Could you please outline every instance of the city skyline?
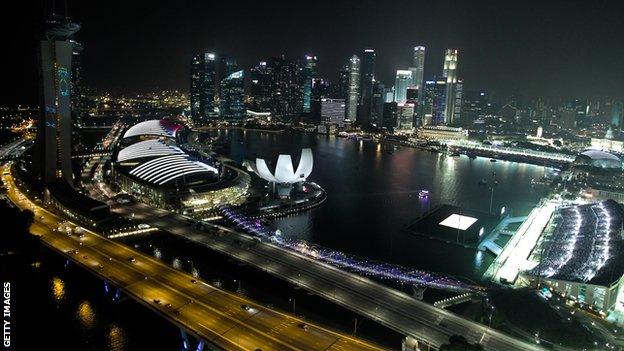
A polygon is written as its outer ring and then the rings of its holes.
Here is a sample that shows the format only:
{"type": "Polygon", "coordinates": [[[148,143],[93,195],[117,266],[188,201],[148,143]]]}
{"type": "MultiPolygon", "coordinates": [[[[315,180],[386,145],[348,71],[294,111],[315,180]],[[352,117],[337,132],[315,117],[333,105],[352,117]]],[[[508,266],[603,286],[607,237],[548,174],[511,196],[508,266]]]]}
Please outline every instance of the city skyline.
{"type": "Polygon", "coordinates": [[[3,277],[4,349],[45,349],[53,339],[69,350],[106,346],[128,350],[225,350],[464,351],[624,350],[624,94],[618,96],[621,80],[618,7],[608,3],[501,4],[492,2],[328,3],[206,3],[193,0],[179,4],[137,2],[87,6],[36,0],[41,14],[32,6],[8,21],[9,46],[2,58],[11,85],[0,101],[0,210],[9,221],[0,240],[0,273],[3,277]]]}
{"type": "MultiPolygon", "coordinates": [[[[337,83],[340,67],[353,54],[358,54],[368,47],[376,50],[375,79],[389,86],[397,69],[409,69],[412,65],[413,47],[423,45],[426,49],[424,80],[430,80],[442,70],[445,48],[458,48],[461,59],[459,75],[466,81],[465,90],[488,90],[503,96],[512,94],[552,97],[588,97],[600,95],[620,96],[624,95],[619,83],[624,77],[624,68],[615,59],[623,49],[616,42],[617,34],[624,32],[624,27],[614,16],[621,5],[611,2],[605,2],[597,6],[566,2],[564,7],[555,1],[545,5],[498,5],[486,2],[468,5],[439,2],[434,5],[422,3],[404,5],[387,4],[374,13],[366,11],[368,7],[337,4],[330,8],[321,4],[302,10],[300,15],[285,19],[290,7],[278,2],[260,9],[254,4],[220,4],[208,5],[192,3],[181,6],[155,5],[139,20],[128,15],[114,4],[103,7],[85,7],[78,3],[69,3],[69,16],[80,23],[88,23],[78,36],[80,41],[89,43],[88,53],[84,56],[86,85],[116,93],[129,93],[168,89],[188,90],[188,63],[195,53],[207,51],[223,52],[236,57],[242,69],[248,70],[260,60],[283,54],[296,59],[310,54],[318,57],[317,75],[337,83]],[[101,22],[114,15],[118,21],[114,28],[101,22]],[[405,17],[417,9],[420,14],[415,21],[405,21],[405,17]],[[561,15],[549,17],[544,15],[548,9],[557,11],[561,15]],[[277,21],[260,22],[260,18],[277,17],[277,21]],[[292,29],[285,33],[277,29],[286,24],[292,29]],[[332,16],[351,11],[353,16],[332,16]],[[168,26],[153,25],[166,19],[168,26]],[[373,26],[364,26],[358,22],[378,24],[373,26]],[[532,14],[531,8],[543,10],[532,14]],[[233,18],[225,13],[237,13],[233,18]],[[591,26],[592,32],[582,30],[591,26]]],[[[36,100],[36,74],[28,70],[32,60],[17,60],[18,56],[2,58],[4,65],[18,68],[9,77],[17,84],[4,98],[6,104],[33,104],[36,100]]],[[[29,18],[14,24],[9,21],[6,25],[20,29],[12,46],[16,53],[32,54],[33,25],[41,21],[50,6],[40,0],[37,11],[30,11],[29,18]]],[[[134,2],[129,9],[142,6],[134,2]]]]}

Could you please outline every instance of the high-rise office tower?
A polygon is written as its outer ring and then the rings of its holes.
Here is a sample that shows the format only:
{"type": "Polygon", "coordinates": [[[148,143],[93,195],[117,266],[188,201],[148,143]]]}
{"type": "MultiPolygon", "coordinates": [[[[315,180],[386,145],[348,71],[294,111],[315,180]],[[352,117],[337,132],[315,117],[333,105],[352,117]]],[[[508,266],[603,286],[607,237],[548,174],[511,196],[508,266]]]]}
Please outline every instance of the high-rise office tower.
{"type": "Polygon", "coordinates": [[[345,99],[340,99],[320,98],[320,121],[324,123],[329,123],[336,124],[341,126],[344,122],[345,108],[345,99]]]}
{"type": "Polygon", "coordinates": [[[405,131],[412,130],[414,126],[414,122],[415,104],[411,103],[397,103],[397,116],[396,129],[398,130],[405,131]]]}
{"type": "Polygon", "coordinates": [[[444,123],[451,125],[456,123],[454,119],[455,115],[455,94],[457,79],[458,49],[447,49],[445,53],[445,58],[444,62],[443,75],[446,81],[446,96],[444,115],[444,123]]]}
{"type": "Polygon", "coordinates": [[[73,186],[72,157],[72,78],[72,74],[75,70],[72,60],[77,43],[73,40],[74,34],[81,28],[78,24],[65,17],[53,15],[46,22],[46,29],[43,37],[39,44],[40,79],[41,85],[41,110],[39,118],[33,166],[36,175],[46,184],[52,184],[58,179],[64,179],[73,186]]]}
{"type": "Polygon", "coordinates": [[[349,80],[349,69],[350,63],[345,63],[347,64],[343,65],[339,73],[338,83],[335,87],[334,96],[343,99],[348,100],[349,80]]]}
{"type": "Polygon", "coordinates": [[[423,90],[422,101],[422,108],[420,109],[421,121],[421,125],[430,125],[435,122],[435,118],[434,118],[436,110],[435,108],[437,87],[436,81],[432,80],[433,81],[425,81],[423,90]]]}
{"type": "Polygon", "coordinates": [[[306,55],[304,58],[304,63],[302,72],[303,86],[303,113],[311,113],[312,94],[313,80],[316,76],[316,70],[317,60],[316,56],[306,55]]]}
{"type": "Polygon", "coordinates": [[[384,98],[384,103],[387,103],[394,102],[394,86],[392,86],[390,87],[384,88],[384,94],[383,92],[384,98]]]}
{"type": "Polygon", "coordinates": [[[418,93],[417,101],[413,101],[416,103],[416,119],[422,122],[424,120],[423,111],[422,113],[423,104],[422,100],[424,95],[424,78],[425,56],[425,46],[414,46],[412,65],[409,69],[412,71],[412,86],[416,88],[418,93]]]}
{"type": "Polygon", "coordinates": [[[191,118],[194,124],[199,125],[203,125],[215,116],[215,91],[217,67],[216,62],[216,57],[215,53],[210,52],[194,55],[191,64],[191,87],[190,91],[191,107],[191,118]]]}
{"type": "Polygon", "coordinates": [[[245,118],[244,89],[244,75],[243,70],[239,69],[238,65],[234,59],[228,57],[221,60],[221,69],[223,73],[220,83],[219,115],[222,119],[234,121],[239,121],[245,118]]]}
{"type": "Polygon", "coordinates": [[[301,114],[303,107],[303,89],[301,77],[301,69],[295,61],[289,59],[283,56],[271,58],[268,62],[271,72],[272,91],[271,106],[271,112],[275,115],[287,120],[291,120],[297,117],[301,114]]]}
{"type": "Polygon", "coordinates": [[[266,61],[262,61],[250,70],[250,109],[256,112],[271,112],[272,84],[271,70],[266,61]]]}
{"type": "Polygon", "coordinates": [[[396,127],[397,123],[397,114],[398,106],[396,102],[387,102],[383,104],[383,118],[382,127],[387,129],[391,129],[396,127]]]}
{"type": "Polygon", "coordinates": [[[374,77],[375,63],[375,51],[372,49],[366,49],[363,53],[361,66],[360,83],[360,106],[357,118],[358,124],[362,127],[366,127],[371,123],[372,105],[372,94],[374,77]]]}
{"type": "Polygon", "coordinates": [[[82,76],[82,53],[84,48],[81,44],[71,38],[72,48],[72,65],[71,73],[72,77],[71,82],[71,109],[73,124],[74,126],[79,128],[82,126],[83,120],[86,114],[86,108],[84,104],[84,88],[82,76]]]}
{"type": "MultiPolygon", "coordinates": [[[[312,82],[311,109],[308,120],[313,123],[319,123],[323,122],[322,117],[322,101],[330,98],[332,93],[331,94],[332,87],[330,83],[326,79],[320,78],[314,78],[312,82]]],[[[344,119],[344,99],[340,99],[343,101],[343,107],[342,111],[341,124],[344,119]]]]}
{"type": "Polygon", "coordinates": [[[458,124],[462,122],[463,95],[463,82],[461,79],[457,79],[454,90],[454,100],[452,124],[458,124]]]}
{"type": "Polygon", "coordinates": [[[433,88],[433,93],[434,97],[433,104],[433,112],[432,123],[437,125],[448,124],[446,116],[447,110],[446,106],[448,98],[447,96],[448,88],[447,79],[439,79],[435,81],[435,85],[433,88]]]}
{"type": "Polygon", "coordinates": [[[372,105],[373,103],[371,123],[376,124],[376,126],[381,127],[383,123],[383,111],[384,97],[385,89],[384,84],[378,81],[373,81],[373,90],[372,105]]]}
{"type": "Polygon", "coordinates": [[[408,87],[412,84],[412,71],[408,70],[396,70],[395,87],[395,92],[394,101],[400,104],[405,103],[407,99],[407,91],[408,87]]]}
{"type": "Polygon", "coordinates": [[[412,66],[409,68],[412,72],[412,80],[411,85],[418,88],[419,93],[422,96],[424,82],[423,78],[424,76],[425,54],[425,46],[416,46],[414,48],[412,66]]]}
{"type": "Polygon", "coordinates": [[[349,60],[348,67],[348,87],[346,104],[345,115],[346,119],[352,122],[357,120],[357,113],[359,101],[360,85],[360,59],[357,55],[353,55],[349,60]]]}

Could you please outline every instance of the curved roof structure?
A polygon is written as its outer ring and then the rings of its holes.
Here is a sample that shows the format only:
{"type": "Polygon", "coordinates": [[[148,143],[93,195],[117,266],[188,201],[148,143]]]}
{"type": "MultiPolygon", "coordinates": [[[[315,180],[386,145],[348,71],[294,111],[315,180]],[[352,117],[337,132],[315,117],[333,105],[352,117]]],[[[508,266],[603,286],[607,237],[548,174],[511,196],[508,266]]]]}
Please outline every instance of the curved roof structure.
{"type": "Polygon", "coordinates": [[[591,149],[590,149],[581,153],[581,155],[584,155],[589,157],[593,159],[607,159],[615,161],[620,161],[620,159],[616,156],[610,153],[599,150],[591,149]]]}
{"type": "Polygon", "coordinates": [[[146,162],[136,167],[130,171],[130,174],[137,177],[142,180],[158,185],[164,185],[169,182],[188,175],[203,173],[218,173],[217,169],[202,162],[190,160],[188,155],[184,154],[175,154],[173,155],[160,157],[146,162]]]}
{"type": "Polygon", "coordinates": [[[120,151],[117,156],[117,162],[123,162],[142,158],[151,157],[168,156],[178,154],[185,154],[182,150],[176,146],[168,145],[159,140],[152,139],[135,143],[121,150],[120,151]]]}
{"type": "Polygon", "coordinates": [[[137,136],[145,135],[162,136],[166,137],[175,138],[177,131],[182,128],[182,126],[167,120],[148,120],[139,123],[129,128],[124,134],[123,138],[127,138],[137,136]]]}
{"type": "Polygon", "coordinates": [[[620,158],[610,153],[599,150],[590,149],[583,152],[575,159],[574,164],[599,168],[614,169],[622,168],[622,162],[620,158]]]}
{"type": "Polygon", "coordinates": [[[251,168],[262,178],[270,182],[281,183],[294,183],[304,181],[311,174],[313,167],[313,161],[312,152],[310,148],[302,149],[299,164],[295,172],[292,160],[291,155],[279,155],[274,174],[270,171],[265,160],[260,158],[256,158],[255,164],[250,164],[251,168]]]}

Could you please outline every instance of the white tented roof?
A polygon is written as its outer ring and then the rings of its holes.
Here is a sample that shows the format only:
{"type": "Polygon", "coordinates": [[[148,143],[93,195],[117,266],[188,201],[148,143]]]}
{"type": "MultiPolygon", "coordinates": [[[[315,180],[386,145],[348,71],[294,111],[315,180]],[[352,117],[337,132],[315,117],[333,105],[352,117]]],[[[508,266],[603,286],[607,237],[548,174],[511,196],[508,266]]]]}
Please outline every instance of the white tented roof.
{"type": "Polygon", "coordinates": [[[127,138],[136,136],[147,135],[161,136],[174,138],[177,131],[181,126],[169,121],[165,120],[148,120],[139,123],[129,128],[125,133],[123,137],[127,138]]]}
{"type": "Polygon", "coordinates": [[[193,174],[213,172],[212,173],[218,173],[217,169],[202,162],[190,160],[188,155],[184,154],[175,154],[173,155],[160,157],[146,162],[136,167],[130,171],[130,174],[135,176],[145,181],[158,185],[163,185],[169,182],[182,177],[193,174]]]}
{"type": "Polygon", "coordinates": [[[135,143],[121,150],[117,156],[117,162],[122,162],[137,159],[148,157],[168,156],[178,154],[184,154],[184,152],[176,146],[168,145],[159,140],[152,139],[135,143]]]}

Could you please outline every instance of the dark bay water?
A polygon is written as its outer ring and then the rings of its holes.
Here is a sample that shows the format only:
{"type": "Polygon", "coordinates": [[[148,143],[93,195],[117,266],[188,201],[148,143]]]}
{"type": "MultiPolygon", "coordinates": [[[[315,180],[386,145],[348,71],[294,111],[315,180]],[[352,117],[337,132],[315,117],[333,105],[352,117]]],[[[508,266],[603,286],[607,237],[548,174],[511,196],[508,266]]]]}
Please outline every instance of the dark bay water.
{"type": "Polygon", "coordinates": [[[237,162],[258,157],[270,159],[274,163],[279,153],[291,153],[296,164],[301,147],[311,147],[314,155],[314,169],[309,179],[321,185],[328,192],[328,198],[324,205],[312,211],[275,220],[274,226],[286,234],[349,253],[417,268],[478,279],[494,258],[489,254],[404,233],[402,229],[425,211],[441,204],[449,204],[485,212],[489,211],[491,190],[478,184],[482,179],[491,180],[494,172],[498,184],[495,188],[493,200],[493,212],[498,212],[503,206],[514,215],[526,215],[547,191],[543,186],[531,187],[531,179],[542,177],[547,170],[540,166],[502,161],[492,162],[486,158],[449,157],[442,154],[410,148],[308,133],[276,133],[235,130],[210,131],[211,136],[215,136],[229,144],[229,155],[237,162]],[[420,199],[418,194],[421,189],[429,189],[429,199],[420,199]]]}
{"type": "Polygon", "coordinates": [[[148,350],[176,350],[180,348],[181,342],[177,328],[136,302],[123,296],[120,301],[113,302],[104,287],[104,283],[90,273],[62,258],[56,253],[44,248],[32,257],[16,256],[8,256],[0,257],[0,279],[11,284],[11,294],[12,350],[50,350],[113,351],[148,350]]]}

